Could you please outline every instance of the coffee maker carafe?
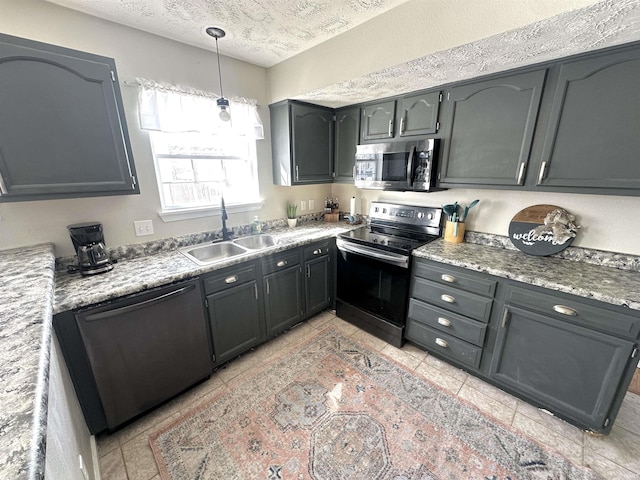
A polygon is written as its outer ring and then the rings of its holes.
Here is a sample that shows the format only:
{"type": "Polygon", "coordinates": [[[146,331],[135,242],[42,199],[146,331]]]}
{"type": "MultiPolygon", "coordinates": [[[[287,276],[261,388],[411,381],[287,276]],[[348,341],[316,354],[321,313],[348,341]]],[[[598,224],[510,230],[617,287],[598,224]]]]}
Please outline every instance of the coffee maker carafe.
{"type": "Polygon", "coordinates": [[[72,242],[77,254],[79,270],[83,276],[108,272],[114,268],[107,254],[104,239],[102,224],[94,222],[87,222],[67,226],[72,242]]]}

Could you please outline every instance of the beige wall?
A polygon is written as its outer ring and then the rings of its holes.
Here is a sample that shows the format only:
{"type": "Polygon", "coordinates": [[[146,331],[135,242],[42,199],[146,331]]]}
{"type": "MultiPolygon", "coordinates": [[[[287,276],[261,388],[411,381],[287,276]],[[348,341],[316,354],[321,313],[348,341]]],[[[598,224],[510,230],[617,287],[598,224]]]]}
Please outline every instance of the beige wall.
{"type": "MultiPolygon", "coordinates": [[[[577,216],[582,228],[574,245],[640,255],[640,223],[633,219],[640,206],[640,198],[565,194],[541,194],[507,191],[455,189],[432,194],[382,193],[375,191],[359,191],[350,186],[278,187],[272,185],[268,106],[276,91],[284,98],[380,67],[376,60],[399,63],[408,46],[395,41],[387,50],[365,48],[347,35],[333,40],[274,68],[270,77],[265,69],[228,58],[222,57],[223,80],[226,94],[257,98],[267,138],[258,142],[260,189],[266,205],[258,214],[263,219],[282,218],[286,202],[314,199],[319,211],[325,196],[339,196],[345,208],[351,195],[359,195],[365,212],[369,201],[383,199],[430,205],[439,205],[457,200],[463,204],[480,197],[481,204],[471,213],[469,229],[506,236],[509,222],[515,213],[524,207],[538,203],[552,203],[566,208],[577,216]],[[350,60],[361,55],[370,59],[355,71],[346,70],[350,60]],[[305,70],[315,73],[297,79],[305,70]]],[[[0,249],[49,241],[56,243],[56,255],[69,255],[73,251],[65,226],[71,223],[92,220],[104,222],[107,244],[116,246],[219,228],[219,216],[165,223],[157,216],[160,206],[148,138],[137,126],[136,88],[122,85],[126,115],[142,192],[141,195],[12,203],[0,203],[0,249]],[[152,237],[134,237],[133,220],[153,219],[156,232],[152,237]]],[[[215,54],[121,26],[37,0],[1,0],[0,32],[87,51],[115,58],[121,82],[143,76],[158,81],[185,85],[217,92],[215,54]]],[[[528,2],[529,7],[509,13],[510,21],[522,23],[549,13],[556,1],[546,0],[542,2],[528,2]]],[[[254,213],[230,214],[230,225],[249,223],[254,213]]],[[[380,35],[374,30],[355,32],[355,36],[380,35]]],[[[562,4],[579,6],[593,2],[576,0],[562,4]]],[[[471,20],[474,16],[464,15],[457,19],[460,24],[471,20]]],[[[492,0],[492,14],[504,2],[492,0]]],[[[410,55],[416,56],[426,47],[417,45],[410,55]]],[[[408,5],[415,7],[427,2],[419,0],[408,5]]],[[[508,23],[496,20],[502,30],[508,23]]],[[[452,24],[439,30],[453,29],[458,24],[452,24]]]]}
{"type": "MultiPolygon", "coordinates": [[[[218,92],[217,70],[215,53],[178,43],[38,0],[0,0],[0,32],[112,57],[116,60],[133,152],[141,189],[140,195],[11,203],[0,203],[0,249],[51,241],[55,243],[57,256],[73,254],[72,245],[65,227],[69,224],[84,221],[98,221],[103,223],[107,245],[117,246],[220,228],[219,216],[165,223],[157,216],[160,206],[148,135],[137,127],[137,88],[121,84],[139,77],[218,92]],[[133,220],[153,220],[155,231],[153,236],[135,237],[133,220]]],[[[316,200],[317,210],[330,191],[330,186],[288,188],[273,186],[271,178],[271,156],[269,136],[268,89],[266,69],[222,56],[223,83],[228,97],[239,96],[257,99],[267,138],[257,143],[261,197],[266,201],[260,212],[230,213],[228,222],[231,226],[250,222],[256,213],[263,220],[285,217],[286,201],[316,200]]]]}

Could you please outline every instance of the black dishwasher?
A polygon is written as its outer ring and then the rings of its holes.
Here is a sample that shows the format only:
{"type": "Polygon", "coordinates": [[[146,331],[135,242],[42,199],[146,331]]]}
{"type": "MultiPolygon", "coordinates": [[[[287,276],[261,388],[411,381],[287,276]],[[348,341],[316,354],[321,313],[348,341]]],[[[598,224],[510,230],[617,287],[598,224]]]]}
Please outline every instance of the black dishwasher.
{"type": "Polygon", "coordinates": [[[94,434],[106,429],[111,430],[177,394],[211,374],[213,367],[213,356],[199,279],[195,279],[133,295],[102,305],[56,315],[54,325],[90,431],[94,434]]]}

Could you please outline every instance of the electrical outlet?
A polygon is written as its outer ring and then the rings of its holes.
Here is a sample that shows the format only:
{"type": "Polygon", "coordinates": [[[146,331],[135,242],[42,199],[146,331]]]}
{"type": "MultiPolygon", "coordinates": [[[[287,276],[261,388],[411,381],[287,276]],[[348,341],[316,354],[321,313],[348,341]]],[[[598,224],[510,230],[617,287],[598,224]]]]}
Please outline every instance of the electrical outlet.
{"type": "Polygon", "coordinates": [[[150,235],[154,234],[154,230],[152,220],[144,220],[140,221],[134,221],[134,225],[135,231],[136,236],[143,236],[150,235]]]}
{"type": "Polygon", "coordinates": [[[307,209],[307,201],[302,200],[301,202],[300,200],[300,210],[302,211],[306,211],[307,209]]]}
{"type": "Polygon", "coordinates": [[[315,209],[315,200],[311,199],[308,202],[309,210],[312,211],[315,209]]]}

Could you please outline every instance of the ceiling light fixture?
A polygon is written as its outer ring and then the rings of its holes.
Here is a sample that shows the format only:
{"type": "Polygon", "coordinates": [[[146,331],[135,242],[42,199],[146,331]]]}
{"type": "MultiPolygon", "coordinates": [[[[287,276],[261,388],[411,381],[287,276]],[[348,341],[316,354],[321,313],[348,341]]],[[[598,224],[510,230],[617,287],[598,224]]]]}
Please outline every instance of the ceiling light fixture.
{"type": "Polygon", "coordinates": [[[206,33],[215,39],[216,44],[216,48],[218,68],[219,79],[220,87],[220,98],[218,98],[216,102],[220,110],[219,114],[219,118],[224,121],[230,121],[231,116],[228,110],[229,106],[229,101],[224,96],[222,86],[222,82],[220,62],[220,57],[218,47],[218,39],[222,38],[226,35],[225,31],[219,28],[215,27],[206,27],[206,33]]]}

